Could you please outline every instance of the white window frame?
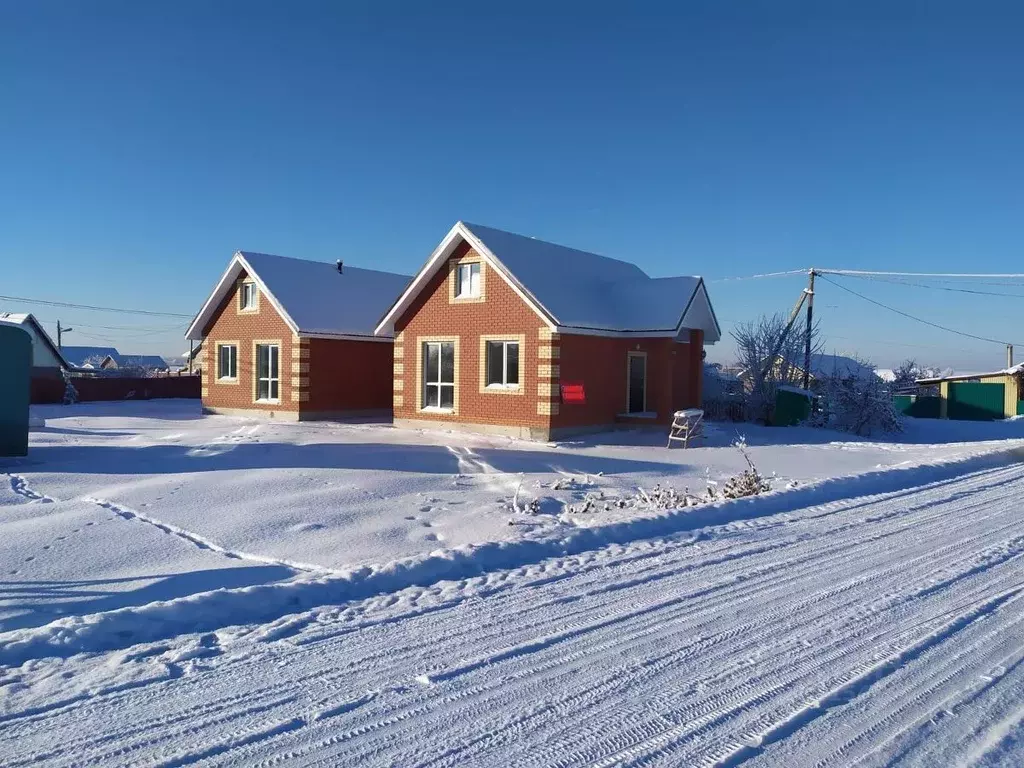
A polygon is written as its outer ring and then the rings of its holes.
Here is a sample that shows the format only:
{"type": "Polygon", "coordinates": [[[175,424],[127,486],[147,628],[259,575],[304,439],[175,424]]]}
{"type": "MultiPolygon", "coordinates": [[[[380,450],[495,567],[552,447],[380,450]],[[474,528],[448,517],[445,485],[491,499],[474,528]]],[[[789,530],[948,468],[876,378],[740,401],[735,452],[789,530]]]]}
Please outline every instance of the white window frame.
{"type": "Polygon", "coordinates": [[[218,381],[230,382],[237,381],[238,377],[238,345],[234,343],[219,343],[216,347],[217,352],[216,367],[218,381]],[[222,368],[222,354],[223,350],[233,350],[230,355],[233,371],[230,375],[225,375],[222,368]]]}
{"type": "Polygon", "coordinates": [[[518,339],[486,339],[484,343],[485,354],[483,362],[484,366],[485,386],[489,389],[515,389],[519,388],[522,375],[522,345],[518,339]],[[490,372],[490,362],[489,355],[492,344],[501,344],[502,364],[502,382],[487,382],[490,372]],[[517,381],[513,383],[508,383],[508,351],[509,345],[515,345],[517,349],[517,381]]]}
{"type": "Polygon", "coordinates": [[[421,410],[429,412],[438,412],[449,413],[454,412],[454,405],[456,401],[457,345],[454,341],[438,340],[436,341],[423,341],[420,352],[422,359],[422,379],[421,386],[422,406],[421,410]],[[445,345],[450,347],[452,351],[452,382],[441,381],[443,367],[441,358],[445,345]],[[438,348],[438,369],[436,381],[430,381],[428,377],[427,362],[429,358],[429,350],[432,346],[438,348]],[[452,391],[452,406],[446,407],[440,405],[442,387],[450,387],[452,391]],[[438,397],[436,406],[428,405],[427,391],[431,387],[437,387],[438,397]]]}
{"type": "Polygon", "coordinates": [[[255,368],[255,403],[281,403],[281,359],[280,354],[281,344],[273,342],[255,342],[255,368]],[[268,360],[268,375],[265,377],[261,375],[260,364],[260,348],[266,348],[273,351],[268,360]],[[267,397],[260,397],[260,387],[265,381],[267,386],[267,397]],[[271,397],[272,386],[275,381],[277,385],[277,397],[271,397]],[[276,366],[276,376],[273,370],[276,366]]]}
{"type": "Polygon", "coordinates": [[[633,415],[639,413],[647,413],[648,385],[649,381],[648,372],[648,355],[646,351],[628,351],[627,356],[626,385],[626,394],[625,411],[626,415],[633,415]],[[633,358],[639,358],[643,360],[644,366],[644,399],[642,411],[630,411],[631,390],[632,386],[630,371],[633,358]]]}
{"type": "Polygon", "coordinates": [[[258,288],[254,281],[243,281],[239,287],[239,312],[255,312],[258,308],[258,288]],[[251,301],[246,301],[247,296],[251,301]]]}
{"type": "Polygon", "coordinates": [[[480,288],[481,282],[481,262],[466,262],[457,265],[456,274],[456,287],[455,298],[460,299],[475,298],[479,298],[481,294],[480,288]]]}

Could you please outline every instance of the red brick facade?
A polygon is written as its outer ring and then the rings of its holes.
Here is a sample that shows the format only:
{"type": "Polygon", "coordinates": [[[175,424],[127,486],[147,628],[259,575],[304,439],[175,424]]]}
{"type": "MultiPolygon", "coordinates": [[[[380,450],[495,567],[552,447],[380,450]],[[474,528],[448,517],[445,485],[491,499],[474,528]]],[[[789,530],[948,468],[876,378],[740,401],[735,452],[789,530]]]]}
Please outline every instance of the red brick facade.
{"type": "Polygon", "coordinates": [[[463,243],[396,321],[394,355],[394,415],[397,420],[444,424],[463,424],[544,439],[559,433],[630,422],[668,424],[674,410],[699,404],[702,369],[702,332],[691,330],[689,343],[681,344],[666,338],[617,338],[583,335],[553,334],[534,310],[467,244],[463,243]],[[423,410],[422,346],[428,341],[452,341],[455,345],[455,406],[449,411],[423,410]],[[484,343],[488,338],[520,342],[519,385],[515,390],[494,390],[483,386],[484,343]],[[655,418],[638,419],[621,417],[626,410],[627,352],[647,352],[647,405],[655,418]],[[481,296],[473,299],[454,299],[457,264],[473,262],[481,263],[481,296]],[[582,382],[586,393],[586,404],[561,404],[559,382],[582,382]]]}
{"type": "Polygon", "coordinates": [[[224,412],[248,411],[275,418],[293,419],[314,418],[356,412],[389,410],[391,403],[392,345],[389,341],[360,341],[300,338],[291,329],[265,295],[259,294],[255,310],[241,310],[239,303],[239,286],[248,279],[243,272],[202,333],[205,362],[202,371],[202,400],[205,409],[224,412]],[[257,402],[256,347],[258,343],[278,344],[280,349],[279,366],[279,396],[276,402],[257,402]],[[227,344],[237,347],[237,376],[232,379],[219,377],[219,347],[227,344]]]}

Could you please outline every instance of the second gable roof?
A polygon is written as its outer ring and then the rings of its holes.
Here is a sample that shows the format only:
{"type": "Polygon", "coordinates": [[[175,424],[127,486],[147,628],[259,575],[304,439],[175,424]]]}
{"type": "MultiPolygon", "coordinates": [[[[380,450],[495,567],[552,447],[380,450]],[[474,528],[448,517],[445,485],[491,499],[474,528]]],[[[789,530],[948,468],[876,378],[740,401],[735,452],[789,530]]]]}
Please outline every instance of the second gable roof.
{"type": "Polygon", "coordinates": [[[720,338],[720,330],[701,278],[692,276],[651,278],[635,264],[480,225],[458,222],[434,252],[427,263],[377,326],[377,333],[390,333],[397,317],[408,308],[418,292],[464,239],[495,268],[553,330],[622,334],[674,335],[682,326],[703,328],[707,342],[712,343],[720,338]]]}
{"type": "Polygon", "coordinates": [[[244,272],[254,280],[288,325],[299,335],[333,337],[372,337],[375,323],[380,314],[407,285],[410,277],[381,271],[346,266],[339,272],[336,264],[298,259],[254,252],[237,251],[220,281],[187,331],[186,338],[201,339],[206,327],[240,275],[244,272]]]}

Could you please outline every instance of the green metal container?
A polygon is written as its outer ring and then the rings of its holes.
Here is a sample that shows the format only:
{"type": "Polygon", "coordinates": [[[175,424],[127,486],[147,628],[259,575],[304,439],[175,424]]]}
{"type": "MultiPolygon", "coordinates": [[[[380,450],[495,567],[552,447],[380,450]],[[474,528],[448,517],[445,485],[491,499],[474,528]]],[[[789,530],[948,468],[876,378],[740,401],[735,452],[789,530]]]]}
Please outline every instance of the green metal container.
{"type": "Polygon", "coordinates": [[[32,360],[32,343],[30,335],[21,328],[6,324],[0,324],[0,360],[3,360],[4,375],[0,377],[0,456],[26,456],[28,451],[29,413],[32,360]]]}
{"type": "Polygon", "coordinates": [[[809,417],[813,395],[806,391],[793,388],[780,388],[777,392],[774,412],[772,418],[772,424],[776,426],[792,426],[804,421],[809,417]]]}

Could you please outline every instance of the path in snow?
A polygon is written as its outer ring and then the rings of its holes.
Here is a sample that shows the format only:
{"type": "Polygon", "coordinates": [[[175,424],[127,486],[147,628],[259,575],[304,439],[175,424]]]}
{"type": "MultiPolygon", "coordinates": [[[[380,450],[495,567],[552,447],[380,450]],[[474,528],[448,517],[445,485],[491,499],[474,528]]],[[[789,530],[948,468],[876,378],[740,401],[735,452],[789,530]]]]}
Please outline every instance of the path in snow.
{"type": "MultiPolygon", "coordinates": [[[[706,535],[634,543],[472,580],[409,590],[230,637],[210,634],[138,651],[137,656],[164,654],[167,674],[94,690],[62,706],[57,700],[7,712],[0,723],[0,755],[5,765],[119,764],[172,766],[182,764],[404,766],[748,765],[961,764],[967,761],[1013,764],[1012,751],[1024,748],[1020,705],[1024,692],[1024,465],[982,471],[905,491],[851,499],[704,531],[706,535]]],[[[76,665],[129,664],[124,653],[62,662],[72,675],[76,665]]],[[[30,697],[35,666],[5,682],[30,697]]]]}

